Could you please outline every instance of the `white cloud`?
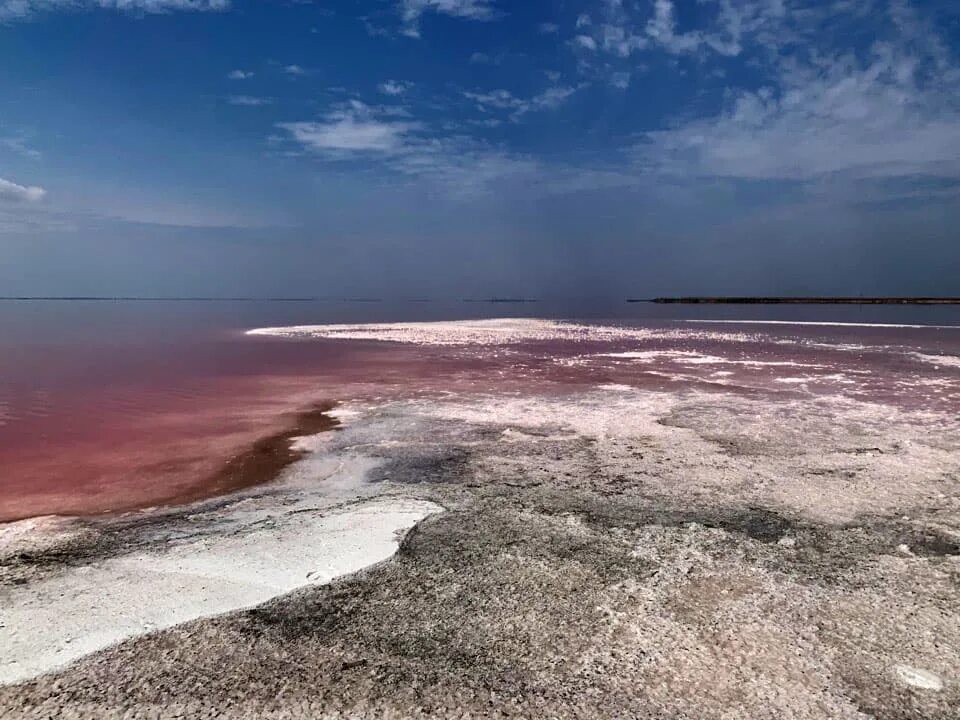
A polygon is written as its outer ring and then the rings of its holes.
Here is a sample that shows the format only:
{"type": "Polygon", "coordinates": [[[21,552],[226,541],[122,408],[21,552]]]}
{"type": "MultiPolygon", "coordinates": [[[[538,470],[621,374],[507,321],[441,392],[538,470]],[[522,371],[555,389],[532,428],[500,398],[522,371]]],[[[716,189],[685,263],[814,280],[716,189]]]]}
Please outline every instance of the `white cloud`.
{"type": "Polygon", "coordinates": [[[236,106],[255,107],[273,104],[274,100],[270,98],[246,95],[231,95],[226,98],[227,103],[236,106]]]}
{"type": "Polygon", "coordinates": [[[278,127],[286,132],[292,141],[322,158],[337,161],[359,160],[378,163],[396,178],[416,179],[439,192],[453,196],[466,197],[485,193],[504,180],[523,176],[532,177],[538,167],[535,161],[459,134],[436,136],[422,123],[411,121],[395,121],[381,111],[354,100],[329,113],[322,121],[282,123],[278,127]]]}
{"type": "MultiPolygon", "coordinates": [[[[627,58],[637,51],[659,49],[674,55],[688,55],[711,51],[722,56],[738,56],[742,51],[744,41],[749,38],[772,49],[785,42],[793,31],[783,20],[788,17],[786,0],[699,0],[699,26],[683,32],[678,32],[674,0],[657,0],[641,5],[626,5],[619,0],[605,0],[598,22],[577,22],[582,35],[593,39],[593,45],[577,37],[577,43],[588,49],[600,48],[621,58],[627,58]]],[[[832,12],[822,9],[822,3],[814,3],[815,10],[797,5],[791,18],[798,20],[811,13],[819,14],[832,12]]],[[[857,7],[861,8],[873,0],[863,0],[857,7]]]]}
{"type": "Polygon", "coordinates": [[[528,113],[541,110],[554,109],[561,105],[582,87],[558,86],[553,86],[530,98],[519,98],[503,88],[487,92],[463,92],[465,97],[476,102],[484,110],[494,109],[511,111],[510,119],[515,122],[528,113]]]}
{"type": "Polygon", "coordinates": [[[574,26],[578,29],[586,27],[591,25],[591,19],[589,15],[585,13],[579,15],[574,26]]]}
{"type": "Polygon", "coordinates": [[[737,7],[728,0],[719,0],[719,15],[716,29],[709,31],[693,30],[683,33],[677,33],[673,0],[655,0],[653,17],[646,24],[646,33],[653,42],[672,54],[696,53],[702,46],[709,47],[720,55],[735,56],[741,52],[741,34],[746,20],[752,16],[763,18],[765,13],[758,10],[760,5],[766,10],[783,6],[782,0],[749,0],[737,7]]]}
{"type": "Polygon", "coordinates": [[[413,84],[405,81],[391,80],[387,80],[379,85],[378,88],[381,93],[391,96],[396,96],[403,95],[411,89],[412,85],[413,84]]]}
{"type": "Polygon", "coordinates": [[[59,11],[79,11],[99,9],[156,14],[177,11],[195,11],[199,12],[224,11],[230,7],[230,0],[0,0],[0,22],[29,18],[36,13],[59,11]]]}
{"type": "Polygon", "coordinates": [[[301,76],[306,74],[306,70],[299,65],[295,64],[284,66],[283,71],[289,75],[296,76],[301,76]]]}
{"type": "Polygon", "coordinates": [[[248,79],[254,76],[253,72],[237,69],[232,71],[227,74],[227,78],[233,80],[243,80],[248,79]]]}
{"type": "Polygon", "coordinates": [[[13,202],[36,202],[44,198],[46,192],[42,187],[34,186],[24,186],[2,178],[0,178],[0,201],[13,202]]]}
{"type": "Polygon", "coordinates": [[[467,19],[483,21],[494,20],[497,14],[493,6],[493,0],[401,0],[400,7],[403,24],[402,34],[415,38],[420,38],[420,20],[423,15],[429,12],[467,19]]]}
{"type": "Polygon", "coordinates": [[[475,101],[480,105],[484,107],[491,107],[501,109],[516,109],[521,106],[525,105],[525,102],[516,97],[508,91],[503,89],[499,89],[484,93],[466,91],[463,95],[467,98],[475,101]]]}
{"type": "Polygon", "coordinates": [[[467,198],[485,194],[495,189],[501,189],[505,183],[512,181],[526,184],[539,176],[540,166],[536,161],[462,136],[427,140],[411,148],[409,152],[396,158],[392,165],[397,172],[426,182],[442,193],[456,197],[467,198]]]}
{"type": "Polygon", "coordinates": [[[573,40],[574,44],[580,47],[594,52],[597,48],[597,44],[593,37],[586,35],[578,35],[573,40]]]}
{"type": "Polygon", "coordinates": [[[542,34],[555,34],[559,32],[559,27],[556,23],[548,22],[542,22],[537,27],[538,32],[542,34]]]}
{"type": "Polygon", "coordinates": [[[416,123],[381,118],[370,108],[356,100],[326,115],[324,121],[281,123],[277,126],[288,132],[293,139],[307,149],[316,152],[342,156],[357,153],[370,153],[389,154],[403,151],[408,141],[408,134],[419,127],[416,123]]]}
{"type": "Polygon", "coordinates": [[[647,48],[650,42],[645,37],[630,33],[621,26],[610,24],[602,24],[599,29],[600,46],[606,51],[623,58],[629,57],[633,52],[647,48]]]}
{"type": "Polygon", "coordinates": [[[690,176],[728,177],[755,180],[775,179],[809,181],[837,175],[853,179],[907,179],[919,176],[960,179],[960,77],[960,70],[931,28],[920,25],[906,3],[894,0],[887,5],[887,27],[879,15],[878,37],[865,55],[831,48],[832,39],[810,40],[793,52],[782,53],[772,68],[774,80],[768,88],[731,90],[726,107],[716,116],[697,119],[649,134],[637,151],[641,163],[661,171],[690,176]]]}

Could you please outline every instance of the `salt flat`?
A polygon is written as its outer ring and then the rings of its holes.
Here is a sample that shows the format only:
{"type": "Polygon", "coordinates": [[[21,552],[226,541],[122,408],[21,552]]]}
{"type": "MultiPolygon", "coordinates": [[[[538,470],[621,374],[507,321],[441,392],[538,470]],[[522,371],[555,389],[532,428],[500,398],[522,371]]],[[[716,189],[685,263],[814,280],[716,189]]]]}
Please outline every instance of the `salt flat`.
{"type": "Polygon", "coordinates": [[[578,376],[553,381],[558,363],[514,353],[485,373],[531,379],[526,389],[492,383],[467,391],[444,390],[441,382],[390,397],[344,399],[342,430],[300,442],[313,452],[280,482],[211,509],[198,537],[182,513],[137,527],[135,547],[112,547],[91,527],[7,564],[3,592],[31,594],[30,588],[54,588],[92,556],[109,568],[135,561],[157,540],[181,537],[171,552],[150,551],[174,569],[188,546],[210,542],[230,558],[231,537],[242,527],[240,553],[272,589],[304,572],[303,587],[258,605],[183,623],[108,647],[55,672],[0,689],[0,710],[26,717],[463,717],[850,718],[939,719],[960,716],[960,416],[954,411],[955,371],[899,356],[881,387],[869,385],[887,368],[857,355],[838,368],[840,352],[798,358],[828,376],[841,372],[854,383],[777,383],[797,370],[766,347],[688,338],[673,354],[621,356],[670,349],[643,344],[573,350],[578,376]],[[331,526],[315,525],[309,510],[325,492],[333,495],[319,513],[323,521],[349,523],[364,507],[385,557],[393,547],[375,520],[378,508],[389,508],[392,528],[417,521],[388,560],[325,584],[308,584],[315,561],[297,558],[272,581],[271,558],[297,554],[304,538],[317,547],[331,526]],[[744,360],[717,384],[707,363],[692,364],[683,380],[647,379],[680,359],[701,356],[744,360]],[[263,538],[282,549],[259,555],[263,503],[276,523],[263,538]]]}

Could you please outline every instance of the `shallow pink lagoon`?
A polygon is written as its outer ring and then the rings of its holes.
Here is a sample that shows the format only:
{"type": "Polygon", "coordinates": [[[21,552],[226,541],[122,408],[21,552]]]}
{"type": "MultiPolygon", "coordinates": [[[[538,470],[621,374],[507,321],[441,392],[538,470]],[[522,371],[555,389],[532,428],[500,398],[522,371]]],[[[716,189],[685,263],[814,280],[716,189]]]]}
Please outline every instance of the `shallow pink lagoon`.
{"type": "MultiPolygon", "coordinates": [[[[703,322],[657,317],[569,323],[538,321],[370,326],[360,320],[401,320],[403,310],[336,305],[310,306],[112,303],[6,304],[0,311],[4,332],[0,351],[0,522],[41,514],[88,514],[144,507],[200,496],[216,471],[258,438],[288,427],[293,413],[317,401],[440,393],[569,392],[599,385],[624,385],[656,392],[721,391],[776,398],[816,395],[942,412],[960,412],[960,327],[881,327],[867,322],[853,325],[735,322],[703,322]],[[281,329],[317,321],[340,323],[336,328],[281,329]],[[246,329],[267,326],[282,328],[260,335],[244,334],[246,329]]],[[[829,322],[857,322],[858,316],[829,322]]]]}

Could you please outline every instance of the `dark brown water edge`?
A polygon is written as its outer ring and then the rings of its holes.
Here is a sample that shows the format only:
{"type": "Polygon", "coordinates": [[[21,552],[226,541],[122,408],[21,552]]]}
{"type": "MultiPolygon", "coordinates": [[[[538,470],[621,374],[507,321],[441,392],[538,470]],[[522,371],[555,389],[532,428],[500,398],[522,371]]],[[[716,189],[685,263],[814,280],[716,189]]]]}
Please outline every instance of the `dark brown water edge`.
{"type": "Polygon", "coordinates": [[[190,492],[172,497],[162,505],[179,505],[229,494],[275,480],[285,468],[304,457],[307,453],[292,446],[292,441],[296,438],[333,430],[340,422],[329,414],[337,404],[332,401],[322,401],[293,414],[291,424],[284,429],[260,438],[236,455],[230,458],[203,482],[195,486],[190,492]]]}
{"type": "MultiPolygon", "coordinates": [[[[135,497],[128,502],[113,503],[108,509],[65,508],[56,514],[66,517],[105,517],[144,509],[169,509],[223,496],[275,481],[283,470],[306,455],[306,451],[293,448],[292,442],[295,438],[313,435],[332,430],[341,423],[329,414],[338,404],[333,401],[318,401],[301,410],[283,414],[279,420],[281,428],[256,439],[222,462],[218,468],[185,487],[178,487],[168,495],[135,497]]],[[[37,517],[37,512],[7,514],[0,518],[0,524],[37,517]]]]}
{"type": "Polygon", "coordinates": [[[855,305],[960,305],[960,298],[954,297],[838,297],[826,296],[804,297],[752,297],[748,296],[714,297],[709,296],[701,297],[691,296],[689,297],[661,297],[649,299],[628,298],[627,303],[638,303],[649,302],[661,304],[832,304],[855,305]]]}

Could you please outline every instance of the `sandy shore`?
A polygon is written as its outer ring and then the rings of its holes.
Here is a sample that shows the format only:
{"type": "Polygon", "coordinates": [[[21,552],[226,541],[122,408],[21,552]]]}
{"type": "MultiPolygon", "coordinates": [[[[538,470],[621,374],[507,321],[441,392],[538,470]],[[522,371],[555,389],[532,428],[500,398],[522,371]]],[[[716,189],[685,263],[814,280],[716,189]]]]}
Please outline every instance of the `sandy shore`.
{"type": "MultiPolygon", "coordinates": [[[[382,540],[384,557],[392,548],[375,515],[386,507],[393,526],[405,526],[424,514],[389,560],[322,585],[310,584],[251,608],[194,620],[107,647],[51,674],[0,688],[0,711],[17,717],[114,718],[124,717],[333,718],[482,717],[925,720],[960,717],[960,425],[957,413],[837,394],[802,393],[796,384],[770,383],[780,391],[684,384],[673,391],[644,390],[608,380],[604,370],[593,387],[553,387],[549,393],[438,393],[349,404],[343,428],[302,443],[311,453],[289,467],[274,493],[266,485],[204,512],[201,523],[182,513],[127,527],[64,529],[59,540],[3,563],[2,604],[17,600],[20,633],[26,631],[29,603],[55,597],[67,577],[81,584],[85,565],[97,565],[128,583],[142,556],[163,568],[182,568],[184,553],[200,553],[202,572],[211,573],[211,557],[251,561],[242,578],[269,577],[277,557],[290,563],[271,591],[320,565],[297,557],[306,542],[323,549],[314,512],[349,534],[354,522],[382,540]],[[371,516],[364,526],[354,514],[366,508],[371,516]]],[[[796,373],[781,360],[725,354],[730,362],[767,363],[762,372],[796,373]]],[[[688,347],[662,361],[686,364],[721,352],[688,347]]],[[[475,333],[479,343],[497,342],[486,325],[475,333]]],[[[603,361],[645,364],[652,359],[642,355],[603,361]]],[[[954,383],[953,369],[944,365],[935,379],[954,383]]]]}

